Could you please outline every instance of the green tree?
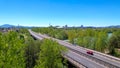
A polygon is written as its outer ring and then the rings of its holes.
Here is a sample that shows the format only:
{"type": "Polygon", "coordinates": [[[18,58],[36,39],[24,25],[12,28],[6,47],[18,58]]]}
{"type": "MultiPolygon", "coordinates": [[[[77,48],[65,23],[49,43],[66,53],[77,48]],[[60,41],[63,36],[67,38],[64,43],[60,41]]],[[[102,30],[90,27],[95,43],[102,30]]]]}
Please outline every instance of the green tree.
{"type": "Polygon", "coordinates": [[[107,37],[107,33],[105,32],[98,32],[98,33],[96,41],[95,50],[99,51],[104,52],[104,51],[107,47],[107,42],[108,44],[107,37]]]}
{"type": "Polygon", "coordinates": [[[116,31],[116,33],[115,31],[109,41],[109,48],[110,54],[115,55],[115,48],[120,48],[120,31],[116,31]]]}
{"type": "Polygon", "coordinates": [[[34,67],[36,63],[36,61],[38,58],[40,50],[41,41],[37,40],[33,40],[32,38],[28,38],[30,39],[26,41],[26,44],[27,46],[25,50],[26,54],[25,52],[26,62],[26,68],[34,68],[34,67]]]}
{"type": "Polygon", "coordinates": [[[70,30],[68,31],[67,32],[68,38],[72,44],[73,42],[74,44],[74,39],[75,39],[77,35],[75,30],[70,30]]]}
{"type": "Polygon", "coordinates": [[[45,39],[42,44],[40,48],[41,51],[40,52],[38,63],[35,67],[36,68],[62,68],[63,67],[62,60],[61,56],[62,58],[61,53],[63,51],[65,51],[65,49],[56,42],[52,40],[45,39]]]}
{"type": "Polygon", "coordinates": [[[0,68],[24,68],[25,66],[25,61],[24,52],[25,44],[23,44],[23,40],[19,38],[21,37],[20,36],[17,32],[11,31],[10,32],[2,34],[1,36],[0,34],[0,68]]]}

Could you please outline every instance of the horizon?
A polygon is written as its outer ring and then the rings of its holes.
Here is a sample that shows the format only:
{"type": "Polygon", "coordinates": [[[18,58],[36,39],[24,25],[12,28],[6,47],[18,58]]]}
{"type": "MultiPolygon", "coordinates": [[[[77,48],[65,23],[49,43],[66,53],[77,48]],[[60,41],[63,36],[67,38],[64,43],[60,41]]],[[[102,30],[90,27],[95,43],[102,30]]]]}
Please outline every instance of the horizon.
{"type": "Polygon", "coordinates": [[[50,25],[57,26],[62,26],[66,25],[71,26],[82,26],[80,25],[86,26],[103,27],[107,26],[120,25],[120,7],[120,1],[116,0],[81,0],[39,0],[8,0],[0,0],[0,9],[3,11],[0,11],[0,25],[6,24],[19,25],[17,24],[24,26],[35,26],[46,27],[50,25]]]}
{"type": "MultiPolygon", "coordinates": [[[[65,27],[66,25],[58,26],[60,25],[56,25],[52,26],[54,25],[44,26],[27,26],[21,25],[17,24],[19,25],[7,24],[3,24],[1,25],[0,26],[0,27],[5,25],[9,26],[8,25],[17,27],[17,26],[30,27],[51,27],[49,26],[57,27],[55,26],[61,27],[65,27]]],[[[111,26],[113,27],[116,26],[114,27],[119,26],[120,28],[120,25],[113,25],[103,26],[86,26],[82,25],[78,26],[80,25],[76,26],[70,26],[68,24],[67,27],[82,27],[80,26],[85,27],[99,27],[97,28],[102,27],[111,27],[111,26]]]]}

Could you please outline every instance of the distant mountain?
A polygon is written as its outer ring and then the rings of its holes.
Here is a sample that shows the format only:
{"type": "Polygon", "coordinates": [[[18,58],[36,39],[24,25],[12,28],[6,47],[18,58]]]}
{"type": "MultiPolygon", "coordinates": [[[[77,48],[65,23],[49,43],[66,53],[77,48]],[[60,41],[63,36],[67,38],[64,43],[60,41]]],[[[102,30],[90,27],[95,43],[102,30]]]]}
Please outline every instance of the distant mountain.
{"type": "Polygon", "coordinates": [[[7,28],[16,27],[14,25],[6,24],[2,25],[1,24],[0,28],[7,28]]]}
{"type": "Polygon", "coordinates": [[[8,24],[4,24],[0,26],[0,28],[14,28],[12,27],[19,28],[31,28],[33,27],[27,26],[19,26],[21,25],[17,26],[8,24]]]}

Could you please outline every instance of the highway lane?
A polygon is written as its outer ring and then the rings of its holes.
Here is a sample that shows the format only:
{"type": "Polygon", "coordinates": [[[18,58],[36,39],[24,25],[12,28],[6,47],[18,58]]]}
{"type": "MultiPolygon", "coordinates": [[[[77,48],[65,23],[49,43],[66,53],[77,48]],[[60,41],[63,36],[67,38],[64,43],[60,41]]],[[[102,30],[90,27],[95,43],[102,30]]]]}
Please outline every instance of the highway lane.
{"type": "Polygon", "coordinates": [[[90,50],[94,52],[94,56],[97,57],[100,59],[103,58],[103,60],[107,60],[107,62],[114,62],[111,64],[117,65],[115,66],[120,66],[120,59],[116,57],[105,54],[99,52],[89,49],[88,49],[78,46],[75,47],[85,50],[90,50]],[[99,58],[99,57],[100,57],[101,58],[99,58]],[[113,58],[113,59],[112,60],[112,58],[113,58]]]}
{"type": "Polygon", "coordinates": [[[77,61],[77,62],[82,64],[88,68],[106,68],[106,67],[97,63],[93,61],[88,59],[89,58],[86,58],[72,51],[69,51],[66,55],[77,61]]]}
{"type": "MultiPolygon", "coordinates": [[[[64,41],[52,38],[54,40],[58,41],[58,43],[67,47],[69,47],[77,50],[81,52],[86,54],[86,49],[76,46],[73,45],[67,42],[64,42],[64,41]]],[[[93,57],[95,57],[109,63],[117,66],[120,68],[120,62],[116,61],[114,61],[101,55],[96,53],[94,53],[93,57]]],[[[45,35],[39,34],[41,36],[47,38],[51,38],[45,35]]]]}

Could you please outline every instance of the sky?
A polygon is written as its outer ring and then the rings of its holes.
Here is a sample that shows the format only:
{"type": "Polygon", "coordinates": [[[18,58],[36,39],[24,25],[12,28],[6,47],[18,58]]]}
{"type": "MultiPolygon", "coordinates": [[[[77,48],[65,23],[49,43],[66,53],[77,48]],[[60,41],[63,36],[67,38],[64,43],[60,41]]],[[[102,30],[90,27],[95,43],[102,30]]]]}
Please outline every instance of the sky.
{"type": "Polygon", "coordinates": [[[19,25],[28,26],[47,26],[51,25],[56,26],[62,26],[66,25],[71,26],[82,26],[80,25],[87,26],[103,26],[116,25],[120,25],[120,0],[0,0],[0,25],[5,24],[19,25]]]}

